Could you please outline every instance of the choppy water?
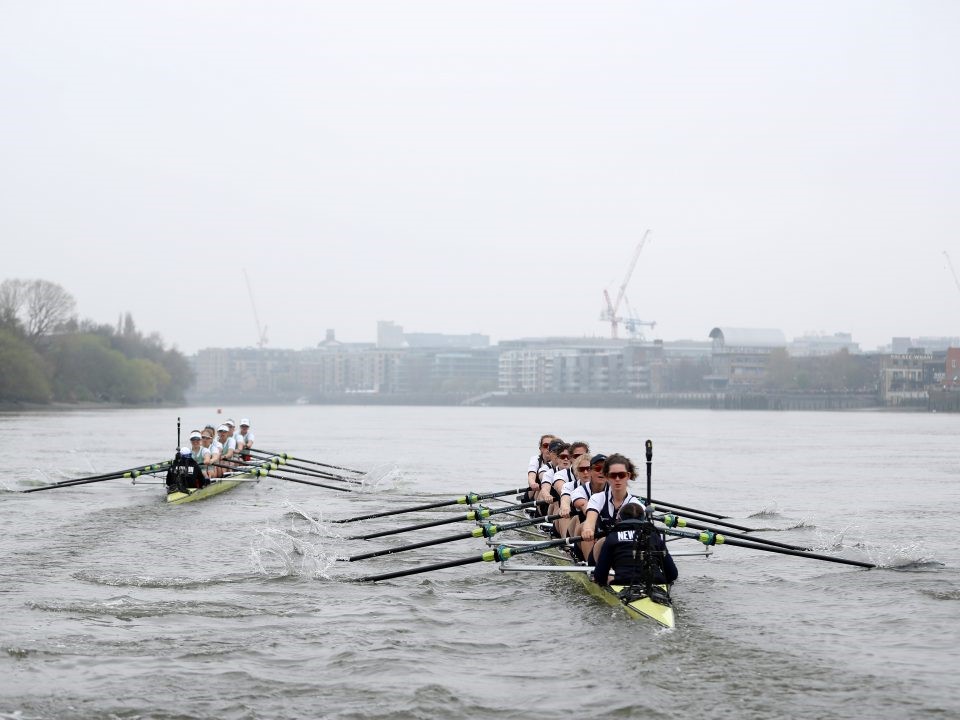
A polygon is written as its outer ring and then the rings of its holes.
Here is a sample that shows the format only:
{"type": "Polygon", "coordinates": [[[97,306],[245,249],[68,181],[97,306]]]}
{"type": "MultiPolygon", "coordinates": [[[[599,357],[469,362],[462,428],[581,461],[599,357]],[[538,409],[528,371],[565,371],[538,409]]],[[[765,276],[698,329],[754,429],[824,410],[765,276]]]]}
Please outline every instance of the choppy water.
{"type": "MultiPolygon", "coordinates": [[[[176,416],[182,415],[186,429],[217,418],[212,409],[0,414],[0,459],[5,470],[0,488],[0,718],[423,718],[638,717],[650,712],[718,718],[887,718],[960,716],[955,676],[960,668],[960,578],[958,567],[960,504],[960,417],[922,414],[731,413],[700,411],[314,407],[250,408],[260,447],[372,471],[369,485],[350,495],[270,478],[199,503],[166,507],[159,486],[116,481],[30,494],[15,492],[45,482],[167,459],[176,445],[176,416]],[[642,461],[644,439],[654,440],[654,498],[724,512],[780,541],[814,545],[823,553],[879,563],[877,571],[732,547],[719,548],[712,558],[678,558],[681,578],[674,589],[679,627],[671,632],[627,619],[561,576],[502,573],[486,562],[373,585],[345,582],[349,577],[479,554],[486,548],[476,539],[358,563],[335,563],[335,557],[459,532],[465,524],[365,542],[336,536],[388,528],[400,518],[336,526],[322,520],[524,484],[526,463],[542,430],[592,442],[594,450],[621,451],[642,461]]],[[[440,516],[421,512],[401,520],[410,524],[440,516]]]]}

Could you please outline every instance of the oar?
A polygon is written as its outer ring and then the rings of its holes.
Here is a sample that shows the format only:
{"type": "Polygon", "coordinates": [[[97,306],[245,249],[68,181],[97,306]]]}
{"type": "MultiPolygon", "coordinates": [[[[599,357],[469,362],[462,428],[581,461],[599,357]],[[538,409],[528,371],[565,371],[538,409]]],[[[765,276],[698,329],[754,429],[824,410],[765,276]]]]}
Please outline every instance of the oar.
{"type": "Polygon", "coordinates": [[[373,582],[429,572],[431,571],[481,562],[502,562],[514,556],[526,553],[534,552],[564,545],[571,546],[575,543],[580,541],[581,537],[573,537],[553,540],[520,547],[510,547],[501,545],[486,552],[482,555],[423,566],[407,570],[398,571],[377,575],[373,575],[356,578],[353,582],[373,582]]]}
{"type": "Polygon", "coordinates": [[[342,475],[297,465],[288,461],[287,457],[283,455],[269,455],[261,453],[258,458],[267,460],[280,464],[296,473],[355,484],[362,485],[364,481],[353,478],[349,478],[342,475]]]}
{"type": "Polygon", "coordinates": [[[371,514],[345,519],[328,521],[332,523],[347,523],[396,515],[460,504],[473,505],[481,500],[495,498],[523,492],[527,489],[525,488],[514,489],[484,494],[471,493],[449,500],[426,504],[389,511],[371,514]]]}
{"type": "Polygon", "coordinates": [[[29,493],[58,488],[68,487],[105,481],[115,479],[119,479],[136,478],[143,474],[153,473],[166,468],[170,464],[170,460],[165,462],[140,467],[125,471],[103,475],[64,481],[44,486],[22,490],[23,493],[29,493]]]}
{"type": "MultiPolygon", "coordinates": [[[[685,519],[697,521],[705,522],[743,532],[754,532],[756,529],[727,522],[720,520],[692,515],[685,519]]],[[[666,516],[671,517],[679,517],[669,512],[666,516]]],[[[697,525],[689,524],[690,527],[698,527],[697,525]]],[[[652,507],[657,508],[656,502],[652,507]]],[[[680,525],[682,528],[683,524],[680,525]]]]}
{"type": "Polygon", "coordinates": [[[492,509],[480,506],[464,515],[459,515],[451,518],[388,530],[370,534],[345,538],[351,540],[365,540],[418,530],[459,522],[484,519],[492,515],[514,511],[535,505],[535,500],[522,504],[506,506],[501,508],[492,509]]]}
{"type": "Polygon", "coordinates": [[[467,532],[457,534],[420,542],[352,556],[345,558],[337,558],[338,560],[352,562],[382,556],[435,545],[453,542],[464,539],[484,537],[491,538],[498,533],[543,522],[551,522],[562,517],[558,514],[548,516],[536,517],[508,524],[498,525],[491,523],[486,523],[467,532]]]}
{"type": "Polygon", "coordinates": [[[291,482],[304,484],[333,490],[343,492],[353,492],[351,488],[347,488],[295,478],[280,475],[275,473],[274,469],[270,468],[258,468],[260,469],[248,471],[254,473],[258,473],[262,476],[266,476],[291,482]]]}
{"type": "Polygon", "coordinates": [[[315,465],[344,471],[362,475],[368,472],[360,470],[329,464],[319,462],[307,459],[292,456],[284,452],[277,452],[256,448],[252,448],[244,452],[253,453],[258,452],[273,455],[278,455],[286,459],[293,460],[300,462],[304,462],[315,465]]]}
{"type": "Polygon", "coordinates": [[[87,476],[59,481],[49,485],[49,487],[74,484],[76,482],[103,479],[114,479],[124,477],[125,473],[129,473],[135,471],[145,471],[149,468],[160,467],[169,465],[172,461],[162,461],[157,463],[153,464],[109,472],[96,475],[87,476]]]}
{"type": "Polygon", "coordinates": [[[802,557],[867,568],[875,568],[876,565],[865,562],[834,557],[813,553],[760,545],[753,543],[728,538],[723,535],[707,531],[699,533],[668,528],[664,531],[668,534],[695,539],[708,546],[723,544],[736,546],[777,553],[802,557]]]}
{"type": "Polygon", "coordinates": [[[274,478],[291,482],[304,484],[333,490],[343,492],[352,492],[352,488],[347,488],[336,486],[280,475],[276,473],[278,466],[276,462],[264,462],[257,464],[248,464],[243,467],[236,467],[217,463],[213,463],[212,465],[237,472],[243,472],[252,474],[259,477],[268,476],[274,478]]]}
{"type": "Polygon", "coordinates": [[[728,515],[723,515],[711,512],[688,507],[676,504],[649,498],[645,498],[647,503],[651,503],[660,506],[664,509],[678,510],[719,519],[729,517],[728,515]]]}
{"type": "MultiPolygon", "coordinates": [[[[670,514],[658,516],[654,514],[653,518],[661,522],[669,528],[682,527],[686,527],[717,532],[715,528],[693,522],[685,518],[670,514]]],[[[757,537],[742,535],[738,533],[730,532],[725,532],[725,537],[741,538],[753,542],[798,551],[810,552],[810,548],[793,545],[757,537]]],[[[722,525],[723,523],[717,521],[713,524],[722,525]]]]}

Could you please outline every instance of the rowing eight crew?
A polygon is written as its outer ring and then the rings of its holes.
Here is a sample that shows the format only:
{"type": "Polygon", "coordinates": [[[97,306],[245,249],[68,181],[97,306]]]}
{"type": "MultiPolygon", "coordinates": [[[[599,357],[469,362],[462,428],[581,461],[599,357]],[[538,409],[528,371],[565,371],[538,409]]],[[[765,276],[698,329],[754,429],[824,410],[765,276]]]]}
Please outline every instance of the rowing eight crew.
{"type": "Polygon", "coordinates": [[[253,447],[255,439],[248,419],[241,418],[239,431],[235,430],[236,426],[231,418],[215,429],[213,425],[206,425],[203,430],[192,430],[189,437],[191,445],[188,453],[201,468],[206,479],[222,477],[227,469],[240,466],[243,461],[248,461],[252,458],[248,451],[253,447]]]}
{"type": "MultiPolygon", "coordinates": [[[[594,578],[600,585],[608,582],[608,571],[612,568],[619,582],[633,582],[637,563],[631,559],[633,542],[641,519],[646,517],[644,502],[629,492],[628,483],[637,477],[636,468],[630,459],[619,453],[590,455],[589,444],[580,441],[569,444],[552,435],[545,435],[540,438],[539,454],[533,456],[528,467],[528,485],[527,498],[537,500],[541,515],[558,514],[562,517],[554,523],[553,532],[560,537],[582,537],[580,543],[572,548],[576,557],[595,566],[594,578]]],[[[677,577],[677,570],[660,531],[651,534],[656,583],[673,583],[677,577]]]]}

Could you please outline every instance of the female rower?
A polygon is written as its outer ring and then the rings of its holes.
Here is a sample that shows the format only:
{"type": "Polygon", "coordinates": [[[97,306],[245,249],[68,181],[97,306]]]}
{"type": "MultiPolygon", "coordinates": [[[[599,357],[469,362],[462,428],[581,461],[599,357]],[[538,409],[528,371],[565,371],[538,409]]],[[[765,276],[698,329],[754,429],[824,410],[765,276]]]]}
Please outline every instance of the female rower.
{"type": "Polygon", "coordinates": [[[237,459],[237,451],[235,438],[232,435],[229,427],[225,423],[217,428],[218,440],[221,445],[221,465],[235,466],[237,459]]]}
{"type": "MultiPolygon", "coordinates": [[[[587,517],[587,506],[593,496],[604,491],[607,486],[607,479],[603,472],[603,465],[608,457],[600,452],[585,462],[590,472],[584,473],[578,473],[580,479],[576,488],[570,488],[569,494],[566,487],[560,499],[560,508],[558,512],[562,515],[566,512],[570,518],[567,528],[567,537],[575,537],[580,534],[580,530],[587,517]]],[[[584,560],[581,546],[577,544],[574,548],[574,553],[580,560],[584,560]]]]}
{"type": "Polygon", "coordinates": [[[193,430],[189,436],[190,444],[190,455],[193,459],[200,467],[205,479],[208,478],[208,470],[209,460],[211,455],[208,447],[204,447],[202,443],[202,433],[198,430],[193,430]]]}
{"type": "Polygon", "coordinates": [[[541,467],[547,464],[546,455],[547,457],[550,444],[557,436],[550,434],[545,434],[540,437],[538,454],[533,455],[529,461],[527,478],[528,480],[528,489],[524,497],[524,502],[533,499],[539,490],[539,475],[541,467]]]}
{"type": "Polygon", "coordinates": [[[574,467],[583,457],[589,468],[588,458],[584,458],[589,452],[589,445],[581,440],[570,444],[568,450],[560,450],[559,461],[569,461],[567,467],[561,467],[559,462],[551,481],[552,486],[547,493],[545,486],[541,485],[540,495],[538,499],[549,503],[548,514],[555,514],[559,511],[561,499],[566,486],[572,483],[571,490],[578,484],[578,477],[574,467]],[[564,457],[565,452],[570,458],[564,457]]]}
{"type": "Polygon", "coordinates": [[[549,511],[549,506],[559,501],[560,495],[559,489],[562,489],[562,483],[569,479],[567,473],[571,460],[569,445],[560,440],[554,440],[549,447],[554,459],[548,468],[543,471],[540,476],[540,488],[536,499],[547,506],[545,514],[549,511]]]}
{"type": "Polygon", "coordinates": [[[559,506],[556,511],[562,517],[555,523],[560,537],[568,537],[576,534],[575,530],[585,518],[586,506],[590,496],[595,492],[602,490],[607,485],[602,473],[602,464],[605,456],[599,454],[592,459],[586,454],[582,454],[573,461],[572,468],[574,479],[563,486],[559,506]],[[595,487],[590,486],[595,477],[592,468],[592,461],[596,461],[597,465],[595,487]]]}
{"type": "Polygon", "coordinates": [[[249,451],[254,445],[255,436],[250,427],[250,421],[245,418],[241,418],[239,427],[240,433],[240,441],[238,441],[238,449],[243,456],[244,460],[249,462],[251,458],[249,451]]]}
{"type": "Polygon", "coordinates": [[[628,492],[628,483],[636,477],[636,470],[631,460],[623,455],[617,453],[610,456],[604,461],[603,472],[608,484],[604,491],[593,494],[588,501],[586,519],[580,528],[581,544],[581,551],[588,563],[592,562],[602,548],[603,538],[615,523],[622,507],[628,504],[642,504],[638,498],[628,492]]]}
{"type": "Polygon", "coordinates": [[[220,467],[218,465],[221,456],[220,451],[215,444],[213,426],[208,426],[201,432],[201,441],[203,448],[207,450],[208,454],[201,465],[207,478],[219,478],[222,474],[220,467]]]}

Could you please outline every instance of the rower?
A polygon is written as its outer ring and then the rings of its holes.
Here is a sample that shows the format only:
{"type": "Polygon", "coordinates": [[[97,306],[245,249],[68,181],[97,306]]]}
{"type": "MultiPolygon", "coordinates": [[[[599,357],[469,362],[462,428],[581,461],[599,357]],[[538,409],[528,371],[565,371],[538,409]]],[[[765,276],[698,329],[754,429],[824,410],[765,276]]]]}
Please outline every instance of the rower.
{"type": "Polygon", "coordinates": [[[201,442],[204,448],[209,449],[209,463],[205,466],[206,474],[209,478],[219,478],[222,474],[221,470],[218,465],[221,458],[221,451],[222,447],[216,440],[214,434],[214,429],[212,425],[207,425],[201,433],[201,442]]]}
{"type": "Polygon", "coordinates": [[[551,443],[550,450],[554,457],[554,459],[549,468],[544,470],[540,475],[540,489],[536,498],[539,502],[549,504],[559,501],[559,493],[555,486],[558,482],[561,489],[562,483],[570,479],[567,474],[571,460],[569,445],[560,440],[555,440],[551,443]]]}
{"type": "Polygon", "coordinates": [[[237,452],[236,447],[236,440],[232,435],[229,427],[225,423],[217,428],[218,440],[221,446],[221,463],[232,466],[235,464],[237,452]]]}
{"type": "Polygon", "coordinates": [[[570,444],[567,450],[561,450],[558,456],[560,461],[569,461],[565,468],[560,467],[561,463],[558,463],[558,467],[553,476],[549,500],[542,486],[540,499],[551,503],[547,514],[554,514],[558,512],[563,493],[567,485],[571,483],[571,492],[578,484],[578,478],[575,466],[583,459],[585,467],[589,468],[589,458],[584,457],[589,453],[589,445],[581,440],[570,444]],[[569,454],[569,459],[564,455],[569,454]]]}
{"type": "Polygon", "coordinates": [[[242,442],[238,442],[238,449],[242,454],[244,460],[249,461],[251,457],[248,451],[254,446],[254,435],[250,427],[250,421],[246,418],[240,419],[240,430],[239,435],[242,442]]]}
{"type": "Polygon", "coordinates": [[[528,489],[523,498],[524,501],[532,500],[539,491],[539,469],[547,463],[545,458],[550,444],[557,436],[550,434],[545,434],[540,437],[538,453],[532,456],[528,465],[528,489]]]}
{"type": "Polygon", "coordinates": [[[571,461],[574,463],[581,457],[585,455],[589,455],[590,450],[589,448],[589,444],[583,441],[577,441],[570,444],[571,461]]]}
{"type": "Polygon", "coordinates": [[[623,506],[629,504],[641,504],[640,500],[628,492],[628,483],[636,477],[636,469],[631,460],[618,452],[604,460],[603,471],[608,486],[602,491],[591,496],[587,505],[586,518],[580,530],[581,542],[581,550],[587,562],[592,562],[602,548],[603,538],[615,523],[623,506]]]}
{"type": "Polygon", "coordinates": [[[236,424],[232,418],[226,420],[224,424],[228,426],[231,437],[233,437],[236,448],[238,455],[241,449],[241,440],[239,432],[237,431],[236,424]]]}
{"type": "MultiPolygon", "coordinates": [[[[574,485],[568,483],[563,489],[558,513],[563,516],[558,522],[558,528],[562,537],[573,537],[578,535],[581,524],[586,518],[586,510],[590,497],[594,494],[603,491],[606,487],[606,479],[603,473],[603,465],[608,456],[598,453],[591,458],[584,455],[579,458],[575,469],[577,478],[574,485]]],[[[575,555],[580,552],[580,548],[578,544],[574,548],[575,555]]]]}
{"type": "Polygon", "coordinates": [[[200,466],[204,479],[208,479],[207,468],[209,462],[210,454],[210,450],[202,445],[202,433],[198,430],[192,430],[189,438],[191,445],[190,457],[200,466]]]}
{"type": "Polygon", "coordinates": [[[642,505],[626,504],[621,509],[617,523],[607,537],[598,553],[594,569],[594,580],[600,585],[608,585],[610,569],[615,574],[614,582],[618,585],[645,585],[648,581],[654,585],[671,584],[678,578],[678,571],[661,534],[653,524],[642,505]]]}

